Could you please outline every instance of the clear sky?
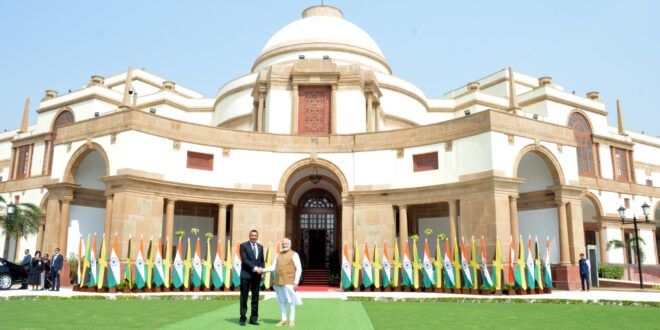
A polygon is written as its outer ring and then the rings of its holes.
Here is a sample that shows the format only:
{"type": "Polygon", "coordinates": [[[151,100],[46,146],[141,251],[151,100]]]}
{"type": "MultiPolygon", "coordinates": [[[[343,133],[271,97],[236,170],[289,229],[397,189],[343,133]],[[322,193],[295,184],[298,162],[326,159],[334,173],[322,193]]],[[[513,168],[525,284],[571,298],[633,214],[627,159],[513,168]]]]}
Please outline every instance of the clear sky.
{"type": "MultiPolygon", "coordinates": [[[[660,104],[658,100],[658,81],[660,77],[660,1],[385,1],[328,1],[324,3],[341,8],[346,18],[364,29],[380,46],[396,75],[416,84],[430,97],[436,98],[448,91],[507,67],[532,76],[550,76],[567,90],[583,96],[590,91],[599,91],[609,113],[609,125],[616,126],[616,98],[622,101],[626,129],[660,136],[660,104]]],[[[26,96],[32,99],[30,124],[36,123],[36,108],[46,89],[58,90],[62,94],[80,88],[94,74],[109,76],[126,70],[129,65],[139,67],[201,93],[206,97],[214,97],[218,89],[229,80],[247,73],[267,40],[284,25],[299,18],[303,9],[321,2],[312,0],[231,1],[22,1],[0,0],[0,130],[19,128],[26,96]]]]}

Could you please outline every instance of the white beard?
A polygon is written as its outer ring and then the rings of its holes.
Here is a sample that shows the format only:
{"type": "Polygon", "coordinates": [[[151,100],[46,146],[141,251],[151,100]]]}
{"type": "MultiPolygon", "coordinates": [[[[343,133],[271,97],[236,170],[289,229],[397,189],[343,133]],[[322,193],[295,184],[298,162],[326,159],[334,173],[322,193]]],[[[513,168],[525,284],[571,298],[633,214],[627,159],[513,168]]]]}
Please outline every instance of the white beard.
{"type": "Polygon", "coordinates": [[[283,248],[282,247],[281,252],[285,252],[289,250],[290,250],[290,246],[289,248],[283,248]]]}

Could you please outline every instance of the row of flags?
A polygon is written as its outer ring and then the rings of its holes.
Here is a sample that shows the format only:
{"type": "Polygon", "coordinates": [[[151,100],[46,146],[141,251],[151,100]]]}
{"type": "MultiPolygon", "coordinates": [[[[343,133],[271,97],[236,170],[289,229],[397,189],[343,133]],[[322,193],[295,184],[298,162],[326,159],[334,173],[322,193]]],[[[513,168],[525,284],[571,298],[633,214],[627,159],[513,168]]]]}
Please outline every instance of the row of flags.
{"type": "MultiPolygon", "coordinates": [[[[162,240],[158,239],[154,246],[154,239],[150,239],[145,253],[143,238],[141,236],[135,252],[131,237],[129,237],[126,261],[123,277],[121,276],[118,243],[118,237],[115,236],[112,248],[108,256],[106,250],[105,234],[103,235],[100,253],[96,256],[97,246],[97,237],[95,233],[92,238],[89,234],[85,245],[82,235],[79,241],[77,274],[79,287],[115,288],[121,282],[125,282],[128,288],[132,290],[134,282],[137,289],[157,287],[174,288],[230,288],[232,284],[237,288],[240,284],[241,260],[238,243],[232,255],[230,241],[227,242],[227,253],[224,259],[220,242],[217,243],[215,254],[211,255],[211,247],[210,238],[206,240],[206,255],[203,259],[200,239],[198,238],[194,250],[191,250],[190,238],[187,239],[187,246],[185,258],[182,252],[182,239],[180,238],[173,259],[169,238],[165,242],[166,255],[161,252],[162,240]]],[[[263,284],[268,290],[275,279],[275,275],[269,273],[264,276],[263,284]]],[[[272,263],[273,253],[269,242],[266,257],[266,267],[272,263]]],[[[275,254],[279,253],[279,244],[276,244],[275,254]]]]}
{"type": "MultiPolygon", "coordinates": [[[[471,256],[469,260],[464,238],[461,238],[460,248],[456,239],[453,240],[453,258],[449,240],[445,239],[444,255],[441,251],[441,240],[437,241],[434,259],[431,254],[428,242],[425,238],[423,254],[421,260],[417,250],[417,244],[412,244],[413,251],[411,255],[407,240],[401,257],[396,239],[392,259],[385,244],[381,255],[376,243],[372,249],[373,259],[370,255],[369,247],[366,242],[360,259],[359,249],[354,249],[354,258],[350,259],[347,244],[343,246],[341,277],[341,285],[343,289],[357,288],[361,286],[378,288],[403,286],[417,288],[462,288],[481,289],[480,283],[486,289],[501,290],[503,284],[507,283],[515,289],[553,288],[550,261],[550,241],[548,236],[546,243],[546,252],[542,263],[537,237],[534,242],[529,236],[527,254],[521,235],[518,250],[518,259],[516,259],[513,239],[511,237],[508,265],[505,273],[500,250],[500,242],[497,238],[492,264],[492,273],[489,269],[484,237],[481,238],[481,250],[478,256],[474,236],[471,242],[471,256]]],[[[356,241],[354,247],[359,246],[356,241]]]]}

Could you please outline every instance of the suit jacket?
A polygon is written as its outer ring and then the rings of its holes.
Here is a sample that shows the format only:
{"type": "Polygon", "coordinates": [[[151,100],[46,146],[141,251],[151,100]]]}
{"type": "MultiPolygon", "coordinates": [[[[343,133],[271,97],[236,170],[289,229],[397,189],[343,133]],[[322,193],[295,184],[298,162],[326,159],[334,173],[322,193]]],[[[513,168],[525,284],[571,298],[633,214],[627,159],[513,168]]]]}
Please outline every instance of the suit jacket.
{"type": "Polygon", "coordinates": [[[21,265],[27,270],[29,268],[32,258],[30,254],[26,254],[22,260],[21,265]]]}
{"type": "Polygon", "coordinates": [[[255,277],[261,277],[261,275],[253,271],[255,267],[259,267],[263,268],[265,266],[264,259],[263,247],[260,243],[256,243],[258,252],[256,259],[250,241],[246,241],[240,245],[240,255],[242,263],[241,266],[241,272],[240,277],[243,279],[251,279],[255,277]]]}
{"type": "Polygon", "coordinates": [[[586,259],[582,260],[582,259],[579,260],[579,264],[580,274],[583,275],[588,275],[589,273],[589,269],[588,260],[586,259]]]}
{"type": "Polygon", "coordinates": [[[57,254],[59,255],[53,256],[51,263],[51,269],[53,272],[57,272],[61,271],[63,264],[63,257],[61,254],[57,254]]]}

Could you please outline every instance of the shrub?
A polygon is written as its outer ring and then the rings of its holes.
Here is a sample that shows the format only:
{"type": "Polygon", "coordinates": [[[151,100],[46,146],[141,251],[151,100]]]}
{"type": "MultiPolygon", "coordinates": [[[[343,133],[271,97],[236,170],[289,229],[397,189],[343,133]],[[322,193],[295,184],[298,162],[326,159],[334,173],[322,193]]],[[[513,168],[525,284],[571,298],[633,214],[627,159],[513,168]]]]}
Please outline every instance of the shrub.
{"type": "Polygon", "coordinates": [[[598,273],[600,278],[613,279],[622,279],[623,277],[623,272],[624,270],[622,266],[608,265],[602,265],[598,267],[598,273]]]}

